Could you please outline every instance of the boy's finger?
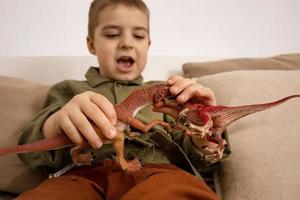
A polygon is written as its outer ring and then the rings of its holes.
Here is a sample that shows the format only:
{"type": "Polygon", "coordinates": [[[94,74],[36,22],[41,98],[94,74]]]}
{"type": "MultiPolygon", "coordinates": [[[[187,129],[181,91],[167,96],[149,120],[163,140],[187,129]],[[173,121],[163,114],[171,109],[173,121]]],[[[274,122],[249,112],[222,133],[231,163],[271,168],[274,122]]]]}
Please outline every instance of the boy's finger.
{"type": "Polygon", "coordinates": [[[105,115],[107,119],[109,119],[113,126],[117,121],[117,115],[114,108],[113,104],[109,101],[108,100],[108,99],[101,95],[96,93],[96,94],[90,96],[92,102],[97,105],[104,114],[105,115]]]}
{"type": "Polygon", "coordinates": [[[184,91],[177,97],[177,101],[180,103],[184,103],[190,99],[192,98],[196,98],[201,102],[208,105],[214,105],[216,104],[215,97],[214,93],[208,88],[205,87],[200,84],[192,84],[190,85],[184,89],[184,91]]]}
{"type": "Polygon", "coordinates": [[[182,79],[177,79],[175,83],[170,87],[170,91],[173,95],[177,95],[179,94],[183,91],[188,87],[193,84],[195,84],[195,81],[191,80],[193,79],[188,79],[180,78],[182,79]]]}
{"type": "Polygon", "coordinates": [[[202,89],[198,88],[198,86],[194,84],[192,84],[190,85],[184,89],[182,93],[180,93],[176,99],[179,103],[184,103],[194,96],[195,96],[195,92],[197,89],[200,90],[202,89]]]}
{"type": "Polygon", "coordinates": [[[85,139],[95,148],[100,148],[102,145],[103,144],[100,138],[92,126],[89,121],[84,114],[80,111],[76,112],[75,110],[75,113],[71,114],[70,117],[71,120],[74,125],[85,139]]]}
{"type": "Polygon", "coordinates": [[[176,75],[172,75],[174,76],[169,77],[167,81],[166,81],[168,85],[173,85],[176,81],[177,80],[181,78],[181,76],[176,75]]]}
{"type": "Polygon", "coordinates": [[[195,93],[195,97],[202,98],[202,102],[205,104],[210,105],[216,105],[216,98],[214,93],[210,88],[204,87],[202,87],[204,88],[200,90],[196,90],[195,93]]]}
{"type": "Polygon", "coordinates": [[[111,122],[98,106],[92,103],[88,104],[85,104],[81,106],[81,109],[84,114],[88,117],[88,119],[92,120],[96,125],[104,136],[108,138],[113,138],[117,134],[116,131],[111,122]]]}
{"type": "Polygon", "coordinates": [[[60,125],[65,134],[69,137],[70,140],[76,144],[81,144],[84,140],[72,122],[69,117],[65,117],[60,119],[61,120],[60,125]]]}

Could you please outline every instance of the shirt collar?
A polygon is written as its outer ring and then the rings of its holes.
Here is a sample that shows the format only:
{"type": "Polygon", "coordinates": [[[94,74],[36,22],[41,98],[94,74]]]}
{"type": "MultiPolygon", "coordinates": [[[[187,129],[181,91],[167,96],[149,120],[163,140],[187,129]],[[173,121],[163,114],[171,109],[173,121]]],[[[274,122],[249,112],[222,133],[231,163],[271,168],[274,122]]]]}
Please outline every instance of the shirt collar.
{"type": "Polygon", "coordinates": [[[89,85],[93,87],[95,87],[103,83],[108,82],[116,82],[121,84],[130,85],[142,85],[143,81],[143,77],[141,76],[140,76],[136,79],[128,81],[113,80],[103,76],[100,73],[100,71],[98,67],[90,67],[86,73],[85,76],[89,85]]]}

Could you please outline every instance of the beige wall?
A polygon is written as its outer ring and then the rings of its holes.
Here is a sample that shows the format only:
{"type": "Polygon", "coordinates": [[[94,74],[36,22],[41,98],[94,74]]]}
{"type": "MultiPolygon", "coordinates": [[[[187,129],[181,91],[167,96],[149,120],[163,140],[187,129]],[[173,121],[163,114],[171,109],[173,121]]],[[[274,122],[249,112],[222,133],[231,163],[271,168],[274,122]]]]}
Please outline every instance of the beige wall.
{"type": "MultiPolygon", "coordinates": [[[[252,56],[268,56],[281,53],[300,52],[300,0],[294,0],[178,0],[145,0],[151,11],[151,29],[152,43],[150,55],[163,56],[167,55],[180,56],[223,57],[252,56]]],[[[0,56],[55,56],[88,55],[85,44],[86,29],[89,0],[0,0],[0,56]]]]}

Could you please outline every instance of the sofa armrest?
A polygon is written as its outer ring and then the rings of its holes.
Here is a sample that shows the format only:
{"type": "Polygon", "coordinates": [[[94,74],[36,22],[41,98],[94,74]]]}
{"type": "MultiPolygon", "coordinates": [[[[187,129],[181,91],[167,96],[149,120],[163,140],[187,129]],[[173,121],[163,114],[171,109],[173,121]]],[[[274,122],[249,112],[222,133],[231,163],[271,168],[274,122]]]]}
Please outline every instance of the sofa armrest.
{"type": "MultiPolygon", "coordinates": [[[[13,146],[17,145],[21,129],[28,121],[32,119],[37,112],[42,108],[49,86],[43,85],[25,80],[4,76],[0,76],[0,112],[1,110],[0,119],[0,147],[13,146]]],[[[45,178],[45,174],[41,171],[37,170],[31,170],[21,162],[16,154],[12,154],[0,157],[1,168],[0,171],[0,191],[3,191],[17,194],[32,188],[39,183],[45,178]]]]}

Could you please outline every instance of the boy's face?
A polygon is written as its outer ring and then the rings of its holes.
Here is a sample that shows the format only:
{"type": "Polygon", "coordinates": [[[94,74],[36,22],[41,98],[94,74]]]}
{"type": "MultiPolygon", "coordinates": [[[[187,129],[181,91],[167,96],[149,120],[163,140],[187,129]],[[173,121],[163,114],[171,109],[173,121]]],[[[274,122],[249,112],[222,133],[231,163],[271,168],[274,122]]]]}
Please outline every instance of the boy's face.
{"type": "Polygon", "coordinates": [[[94,39],[88,38],[87,41],[90,52],[97,56],[100,67],[100,73],[104,76],[116,80],[132,80],[138,77],[144,69],[147,61],[147,55],[150,43],[148,25],[148,18],[143,12],[136,8],[123,6],[124,5],[118,5],[116,6],[109,6],[103,9],[99,14],[99,23],[94,32],[94,39]]]}

